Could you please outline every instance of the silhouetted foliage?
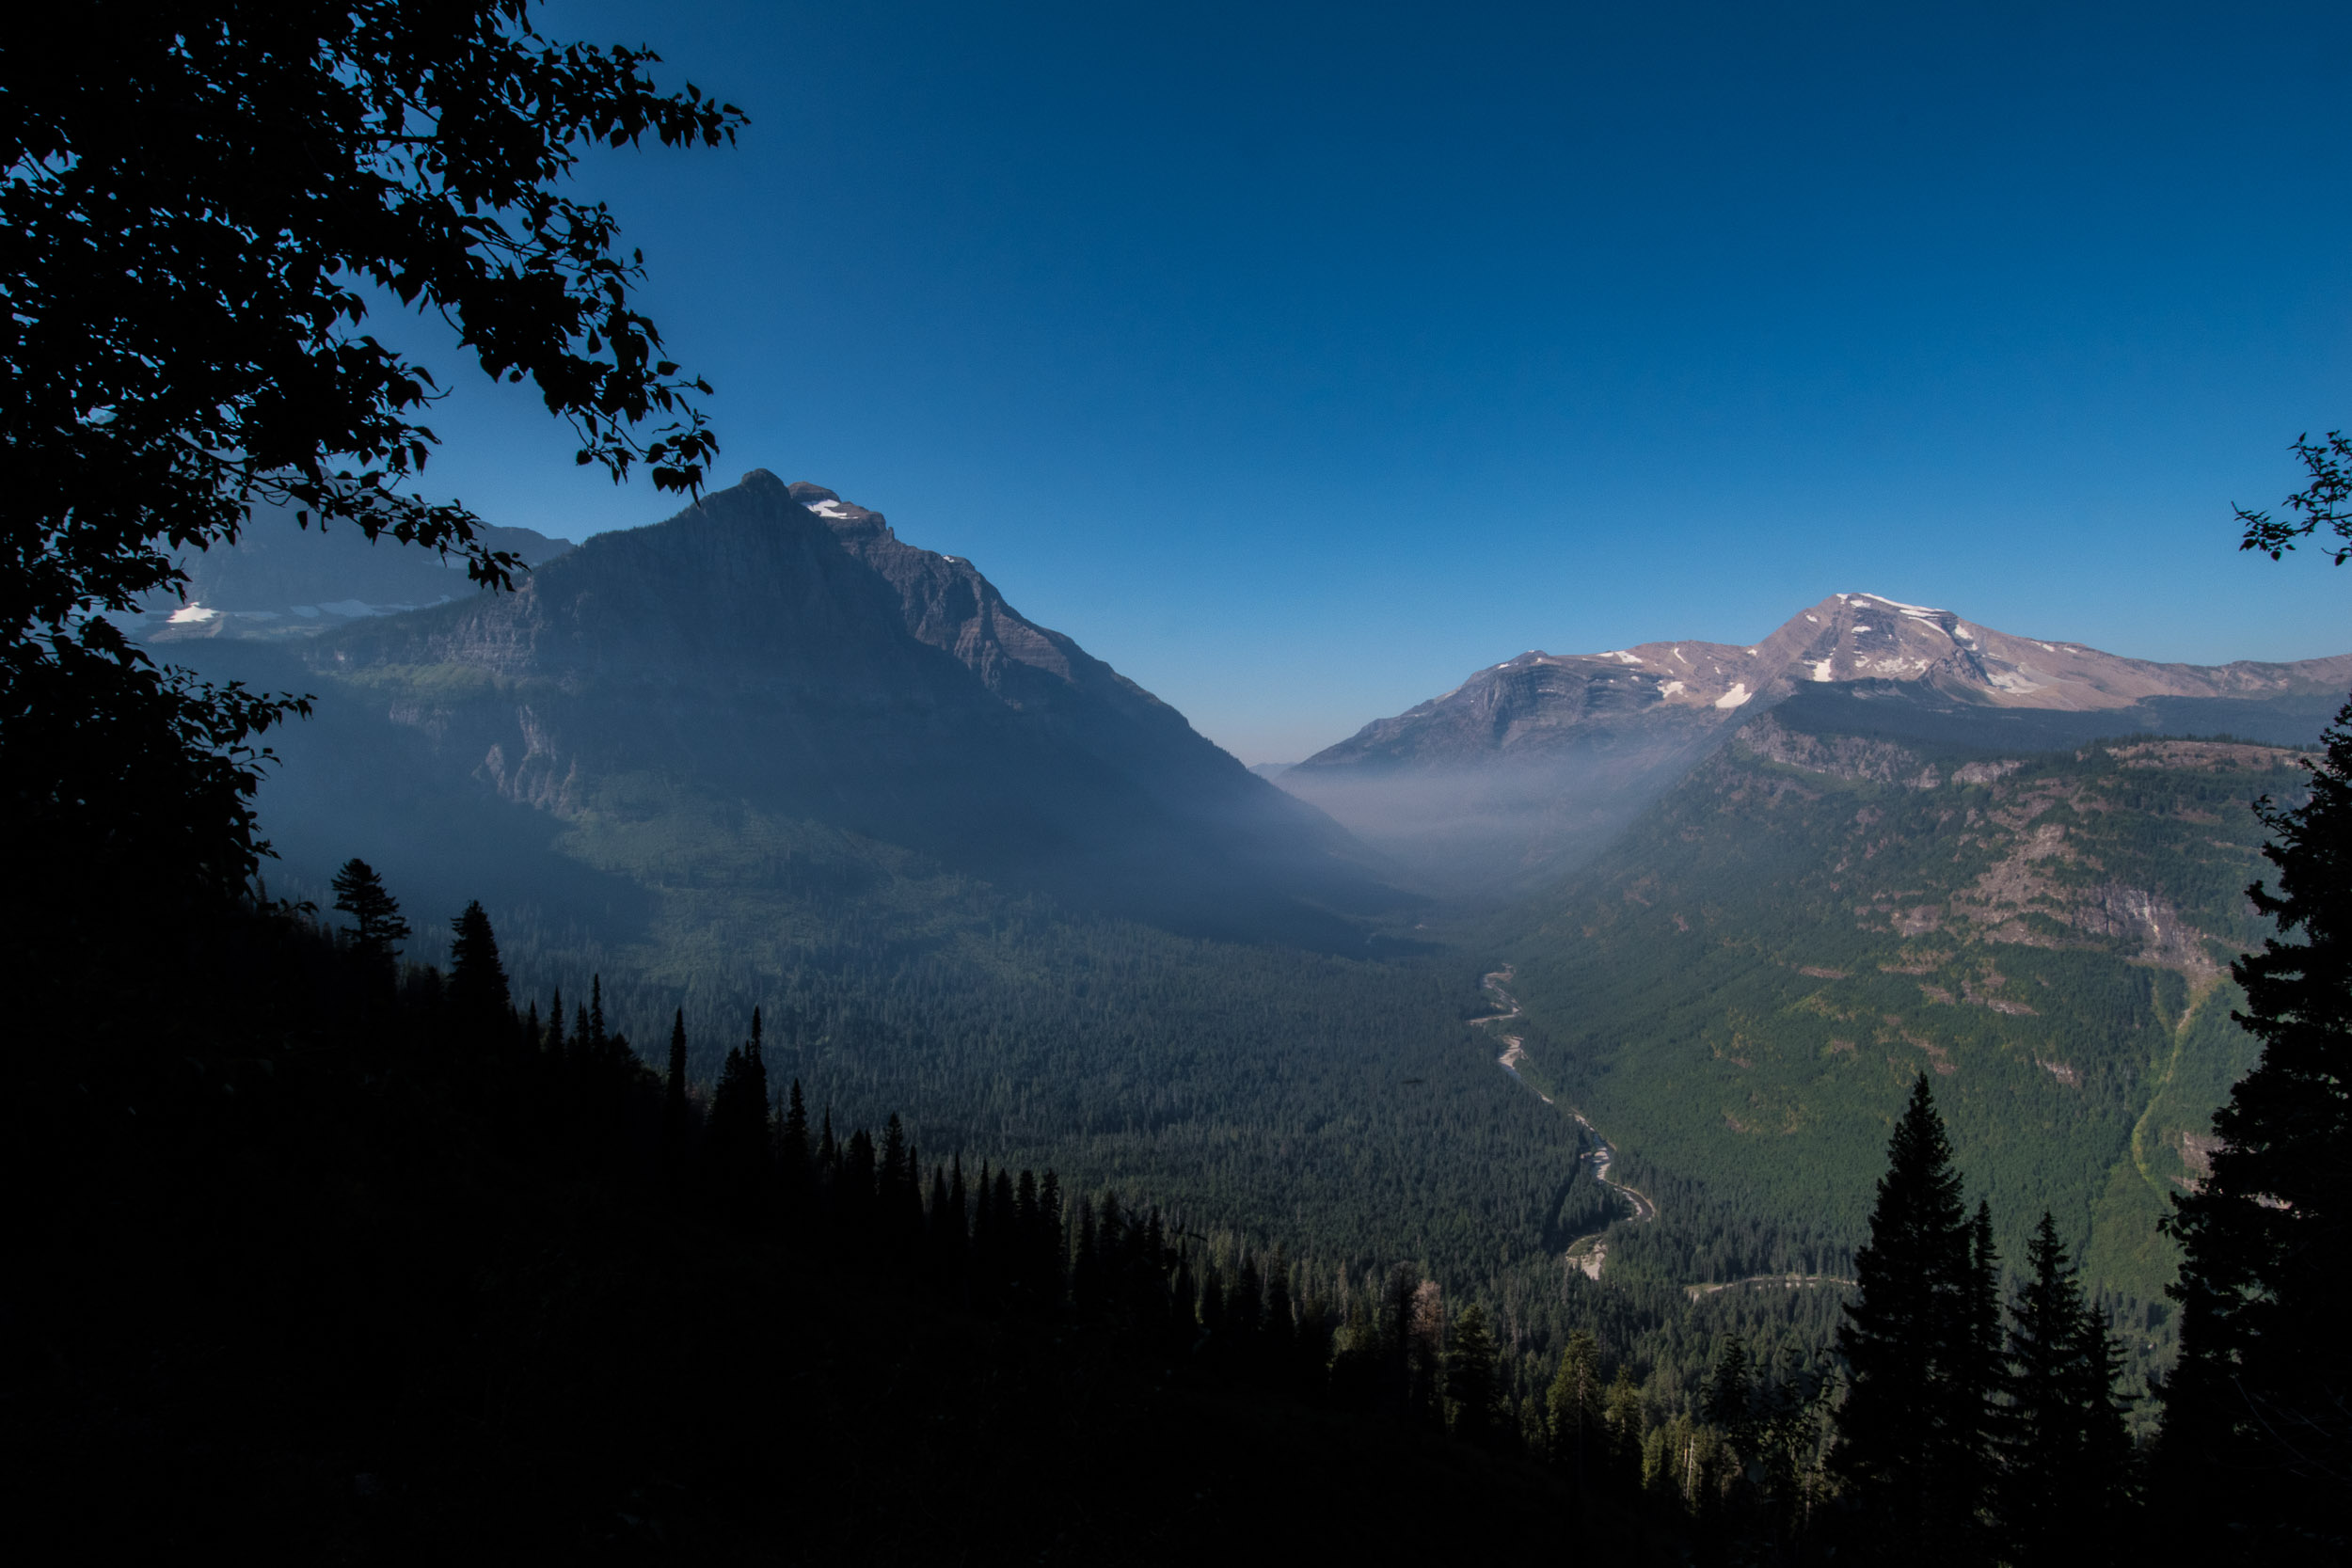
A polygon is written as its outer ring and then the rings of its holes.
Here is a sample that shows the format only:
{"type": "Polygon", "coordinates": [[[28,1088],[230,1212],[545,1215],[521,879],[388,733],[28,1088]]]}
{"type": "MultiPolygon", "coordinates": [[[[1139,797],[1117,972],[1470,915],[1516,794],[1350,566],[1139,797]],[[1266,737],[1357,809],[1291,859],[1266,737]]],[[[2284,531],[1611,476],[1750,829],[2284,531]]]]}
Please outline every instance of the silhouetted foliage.
{"type": "Polygon", "coordinates": [[[364,961],[380,969],[389,981],[398,943],[412,935],[395,899],[389,894],[377,873],[365,862],[354,857],[336,872],[330,884],[336,895],[334,909],[351,915],[353,944],[364,961]]]}
{"type": "Polygon", "coordinates": [[[2262,1041],[2262,1056],[2213,1120],[2220,1145],[2199,1189],[2177,1198],[2169,1226],[2185,1255],[2174,1296],[2182,1305],[2181,1360],[2160,1389],[2166,1414],[2153,1489],[2158,1505],[2199,1524],[2198,1544],[2222,1540],[2284,1557],[2352,1550],[2343,1509],[2328,1501],[2352,1484],[2352,1344],[2340,1324],[2347,1225],[2352,1222],[2352,704],[2329,729],[2306,805],[2288,811],[2264,801],[2259,812],[2274,836],[2264,851],[2279,872],[2276,891],[2258,881],[2247,895],[2279,932],[2232,966],[2248,1002],[2234,1019],[2262,1041]]]}
{"type": "Polygon", "coordinates": [[[2084,1297],[2051,1215],[2044,1213],[2026,1253],[2028,1276],[2012,1302],[1995,1434],[1999,1467],[1993,1498],[1997,1535],[2006,1560],[2019,1568],[2102,1561],[2117,1554],[2125,1537],[2133,1453],[2117,1388],[2117,1354],[2106,1319],[2084,1297]]]}
{"type": "Polygon", "coordinates": [[[1497,1379],[1496,1349],[1484,1307],[1473,1303],[1456,1320],[1448,1338],[1445,1360],[1445,1391],[1454,1433],[1483,1447],[1498,1441],[1502,1432],[1502,1393],[1497,1379]]]}
{"type": "Polygon", "coordinates": [[[1851,1385],[1835,1418],[1837,1441],[1829,1460],[1841,1483],[1852,1534],[1882,1554],[1907,1553],[1924,1561],[1977,1562],[1987,1557],[1978,1526],[1987,1482],[1987,1433],[1995,1371],[1982,1307],[1992,1291],[1989,1236],[1981,1217],[1972,1224],[1961,1202],[1961,1181],[1924,1072],[1889,1143],[1889,1170],[1880,1181],[1868,1243],[1855,1255],[1856,1290],[1836,1339],[1851,1385]]]}
{"type": "Polygon", "coordinates": [[[2336,566],[2352,558],[2352,440],[2337,430],[2315,443],[2305,434],[2292,447],[2312,481],[2307,488],[2289,497],[2284,504],[2296,520],[2275,518],[2266,512],[2233,509],[2243,531],[2240,548],[2268,554],[2275,562],[2296,547],[2296,541],[2310,536],[2325,526],[2340,542],[2324,547],[2336,566]]]}
{"type": "Polygon", "coordinates": [[[453,920],[452,965],[448,987],[449,1004],[463,1028],[480,1037],[486,1037],[511,1009],[508,981],[489,919],[477,899],[453,920]]]}
{"type": "Polygon", "coordinates": [[[643,277],[608,211],[561,189],[588,145],[725,143],[743,120],[731,105],[654,88],[649,52],[554,43],[534,32],[527,1],[278,0],[278,4],[67,6],[12,38],[0,64],[8,113],[0,121],[1,280],[10,325],[0,343],[0,444],[9,474],[0,588],[0,796],[32,848],[105,887],[135,867],[161,899],[216,898],[249,877],[262,853],[248,804],[262,758],[251,737],[308,705],[159,670],[100,614],[184,581],[174,553],[233,541],[257,503],[463,555],[475,580],[504,585],[517,562],[479,543],[473,513],[411,494],[437,436],[419,418],[438,387],[431,374],[364,330],[368,286],[453,324],[461,346],[494,378],[530,383],[580,436],[579,459],[622,476],[642,460],[663,489],[694,487],[715,446],[688,393],[708,391],[660,356],[659,332],[629,302],[643,277]],[[647,441],[635,427],[666,418],[647,441]]]}

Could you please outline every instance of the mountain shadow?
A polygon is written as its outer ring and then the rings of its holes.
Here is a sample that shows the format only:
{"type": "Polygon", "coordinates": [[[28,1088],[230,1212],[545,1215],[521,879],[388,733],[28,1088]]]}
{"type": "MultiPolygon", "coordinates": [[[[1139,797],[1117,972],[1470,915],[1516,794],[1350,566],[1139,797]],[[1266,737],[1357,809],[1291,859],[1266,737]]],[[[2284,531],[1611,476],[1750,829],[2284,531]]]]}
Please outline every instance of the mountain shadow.
{"type": "MultiPolygon", "coordinates": [[[[852,846],[848,857],[903,850],[951,874],[1202,935],[1366,953],[1369,921],[1406,906],[1376,857],[1319,811],[1278,790],[1194,731],[1182,715],[1064,637],[1024,619],[970,562],[901,543],[880,514],[758,470],[658,526],[600,535],[534,569],[515,591],[357,623],[287,648],[278,685],[317,689],[321,718],[289,735],[262,809],[282,853],[347,855],[358,835],[399,838],[360,849],[385,867],[482,891],[552,905],[549,915],[609,930],[631,918],[601,884],[536,895],[520,883],[548,874],[548,854],[583,857],[643,885],[708,874],[757,879],[726,819],[746,814],[777,832],[852,846]]],[[[200,668],[259,674],[258,654],[214,645],[186,651],[200,668]]]]}

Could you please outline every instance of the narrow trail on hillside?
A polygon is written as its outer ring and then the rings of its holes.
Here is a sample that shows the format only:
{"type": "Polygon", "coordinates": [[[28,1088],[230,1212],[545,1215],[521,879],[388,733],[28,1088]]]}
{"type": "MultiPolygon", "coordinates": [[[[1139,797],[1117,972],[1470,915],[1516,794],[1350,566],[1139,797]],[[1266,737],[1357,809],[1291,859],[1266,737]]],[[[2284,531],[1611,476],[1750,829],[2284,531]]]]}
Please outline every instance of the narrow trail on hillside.
{"type": "MultiPolygon", "coordinates": [[[[1615,1150],[1582,1114],[1571,1107],[1567,1112],[1583,1131],[1592,1148],[1583,1158],[1593,1161],[1595,1180],[1625,1200],[1631,1211],[1628,1224],[1656,1220],[1658,1208],[1646,1196],[1609,1176],[1615,1150]]],[[[1504,1023],[1523,1017],[1521,1006],[1506,988],[1515,974],[1514,965],[1486,974],[1482,983],[1501,1011],[1469,1020],[1473,1026],[1504,1023]]],[[[1580,1268],[1589,1278],[1598,1280],[1606,1259],[1605,1228],[1575,1240],[1563,1255],[1565,1262],[1580,1268]]],[[[1527,1058],[1522,1036],[1500,1032],[1497,1037],[1506,1048],[1497,1062],[1517,1080],[1526,1082],[1518,1068],[1527,1058]]],[[[1548,1106],[1556,1102],[1537,1089],[1537,1095],[1548,1106]]]]}

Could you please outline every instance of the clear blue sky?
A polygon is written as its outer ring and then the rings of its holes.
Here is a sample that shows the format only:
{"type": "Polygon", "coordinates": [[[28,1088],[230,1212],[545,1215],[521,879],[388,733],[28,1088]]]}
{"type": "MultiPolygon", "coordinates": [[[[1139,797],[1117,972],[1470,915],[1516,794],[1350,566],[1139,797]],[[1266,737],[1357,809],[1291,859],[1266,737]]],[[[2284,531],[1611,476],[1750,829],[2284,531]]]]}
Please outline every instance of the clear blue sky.
{"type": "MultiPolygon", "coordinates": [[[[2352,420],[2352,8],[2342,5],[623,5],[558,0],[547,29],[660,48],[667,71],[742,104],[755,121],[735,152],[600,154],[586,170],[652,268],[647,298],[675,355],[713,381],[724,478],[762,466],[886,512],[910,541],[972,558],[1026,615],[1073,635],[1248,761],[1293,760],[1522,650],[1589,651],[1666,637],[1751,640],[1835,590],[1950,606],[1994,626],[2163,659],[2290,658],[2352,650],[2352,571],[2236,554],[2229,503],[2269,504],[2296,486],[2287,441],[2352,420]]],[[[494,519],[571,535],[652,521],[675,508],[641,482],[620,491],[570,467],[570,443],[532,402],[472,378],[443,411],[436,481],[494,519]]]]}

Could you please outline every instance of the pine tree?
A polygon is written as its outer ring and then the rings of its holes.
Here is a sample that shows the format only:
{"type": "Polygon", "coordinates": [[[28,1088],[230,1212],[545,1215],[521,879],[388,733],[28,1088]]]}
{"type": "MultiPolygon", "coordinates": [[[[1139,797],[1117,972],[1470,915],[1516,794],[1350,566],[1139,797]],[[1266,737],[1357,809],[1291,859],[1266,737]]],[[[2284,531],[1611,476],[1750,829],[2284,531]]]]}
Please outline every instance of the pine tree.
{"type": "Polygon", "coordinates": [[[1480,1446],[1493,1442],[1502,1431],[1502,1391],[1497,1372],[1495,1345],[1483,1305],[1472,1303],[1453,1324],[1445,1352],[1444,1383],[1451,1427],[1456,1435],[1480,1446]]]}
{"type": "Polygon", "coordinates": [[[1639,1490],[1642,1479],[1643,1449],[1648,1427],[1647,1416],[1629,1365],[1621,1362],[1604,1398],[1603,1414],[1608,1438],[1608,1465],[1611,1485],[1621,1496],[1630,1497],[1639,1490]]]}
{"type": "Polygon", "coordinates": [[[453,922],[452,969],[447,992],[450,1006],[461,1027],[478,1039],[485,1037],[512,1013],[507,978],[503,970],[492,927],[479,901],[472,901],[453,922]]]}
{"type": "Polygon", "coordinates": [[[1263,1323],[1263,1280],[1257,1259],[1244,1251],[1224,1307],[1229,1329],[1237,1340],[1252,1342],[1253,1347],[1263,1323]]]}
{"type": "Polygon", "coordinates": [[[1037,1216],[1031,1237],[1031,1278],[1040,1301],[1047,1305],[1059,1304],[1066,1286],[1065,1239],[1063,1203],[1057,1174],[1051,1166],[1044,1171],[1039,1182],[1037,1216]]]}
{"type": "MultiPolygon", "coordinates": [[[[1727,1338],[1707,1385],[1701,1415],[1731,1448],[1739,1463],[1729,1499],[1733,1517],[1745,1516],[1748,1528],[1778,1545],[1800,1554],[1821,1482],[1817,1462],[1821,1424],[1834,1387],[1824,1370],[1799,1367],[1780,1379],[1751,1358],[1743,1341],[1736,1335],[1727,1338]]],[[[1698,1448],[1694,1437],[1684,1451],[1685,1475],[1679,1484],[1682,1495],[1694,1497],[1698,1448]]]]}
{"type": "Polygon", "coordinates": [[[871,1135],[863,1128],[856,1128],[845,1141],[834,1186],[835,1217],[842,1238],[852,1250],[862,1253],[873,1245],[876,1184],[876,1150],[871,1135]]]}
{"type": "Polygon", "coordinates": [[[587,1026],[587,1054],[592,1061],[602,1063],[609,1059],[611,1041],[601,1002],[600,974],[592,974],[592,986],[587,1026]]]}
{"type": "Polygon", "coordinates": [[[662,1135],[665,1171],[674,1182],[682,1165],[687,1139],[689,1111],[686,1082],[688,1044],[681,1006],[674,1018],[665,1086],[662,1135]]]}
{"type": "Polygon", "coordinates": [[[1289,1364],[1295,1331],[1295,1311],[1290,1286],[1288,1267],[1279,1253],[1270,1259],[1265,1270],[1265,1306],[1261,1330],[1269,1366],[1281,1367],[1289,1364]]]}
{"type": "Polygon", "coordinates": [[[395,901],[385,887],[378,874],[361,859],[352,858],[332,877],[331,887],[336,895],[334,909],[353,916],[353,945],[367,962],[380,967],[383,979],[389,980],[398,943],[412,934],[395,901]]]}
{"type": "Polygon", "coordinates": [[[1591,1330],[1580,1329],[1571,1333],[1564,1349],[1560,1367],[1547,1393],[1548,1426],[1554,1461],[1566,1469],[1581,1501],[1587,1498],[1599,1475],[1603,1428],[1603,1388],[1597,1342],[1591,1330]]]}
{"type": "Polygon", "coordinates": [[[1989,1241],[1981,1257],[1926,1075],[1921,1073],[1890,1141],[1890,1166],[1879,1184],[1867,1243],[1855,1255],[1856,1287],[1836,1337],[1850,1388],[1835,1418],[1838,1441],[1830,1462],[1840,1481],[1858,1543],[1883,1557],[1902,1553],[1925,1562],[1974,1563],[1986,1560],[1977,1522],[1989,1467],[1984,1447],[1992,1377],[1981,1314],[1989,1241]]]}
{"type": "Polygon", "coordinates": [[[744,1047],[730,1049],[711,1096],[704,1143],[726,1204],[739,1220],[749,1224],[762,1210],[769,1193],[769,1132],[765,1073],[744,1047]]]}
{"type": "Polygon", "coordinates": [[[808,1209],[813,1183],[811,1166],[812,1150],[802,1083],[795,1077],[789,1086],[787,1108],[778,1129],[775,1152],[779,1187],[788,1224],[803,1224],[808,1209]]]}
{"type": "Polygon", "coordinates": [[[1993,1510],[2005,1560],[2019,1568],[2097,1561],[2118,1544],[2128,1490],[2131,1451],[2122,1402],[2116,1397],[2117,1356],[2105,1317],[2088,1305],[2050,1214],[2045,1211],[2026,1253],[2030,1277],[2012,1302],[1997,1432],[1999,1463],[1993,1510]]]}
{"type": "Polygon", "coordinates": [[[1958,1385],[1966,1392],[1956,1400],[1954,1445],[1974,1471],[1963,1479],[1981,1505],[1989,1494],[1997,1468],[1994,1430],[1996,1402],[2005,1363],[2001,1317],[1999,1256],[1994,1239],[1989,1203],[1981,1199],[1970,1224],[1964,1303],[1965,1318],[1962,1357],[1956,1370],[1958,1385]]]}
{"type": "Polygon", "coordinates": [[[2210,1549],[2225,1538],[2238,1550],[2280,1560],[2352,1553],[2341,1496],[2352,1480],[2352,1340],[2341,1324],[2346,1226],[2352,1224],[2352,705],[2345,705],[2327,732],[2306,803],[2290,811],[2265,800],[2256,810],[2273,836],[2263,851],[2278,871],[2277,892],[2257,881],[2247,895],[2279,933],[2232,966],[2247,1003],[2233,1018],[2262,1042],[2262,1056],[2213,1120],[2221,1145],[2201,1187],[2176,1198],[2168,1227],[2185,1254],[2173,1296],[2181,1305],[2180,1361],[2160,1390],[2165,1417],[2150,1494],[2156,1508],[2191,1531],[2185,1544],[2210,1549]]]}
{"type": "Polygon", "coordinates": [[[919,1235],[919,1197],[916,1194],[914,1173],[901,1121],[895,1111],[887,1118],[877,1162],[876,1219],[877,1241],[888,1258],[912,1257],[913,1243],[919,1235]],[[911,1201],[918,1223],[911,1233],[907,1227],[911,1201]]]}

